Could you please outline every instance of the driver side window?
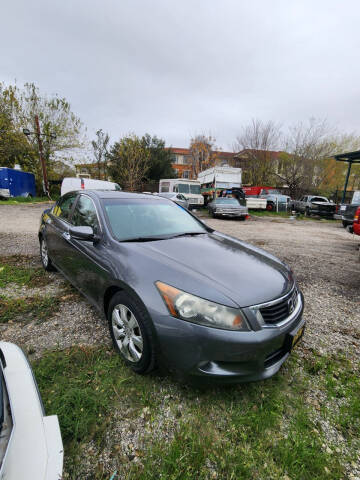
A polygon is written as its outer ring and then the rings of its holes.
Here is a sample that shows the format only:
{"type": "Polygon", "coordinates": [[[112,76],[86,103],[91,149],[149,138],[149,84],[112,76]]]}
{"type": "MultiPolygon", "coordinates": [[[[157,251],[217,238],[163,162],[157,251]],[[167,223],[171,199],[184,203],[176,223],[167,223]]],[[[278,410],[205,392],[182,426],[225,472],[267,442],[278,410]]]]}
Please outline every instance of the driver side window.
{"type": "Polygon", "coordinates": [[[96,209],[94,204],[92,200],[88,197],[84,195],[81,195],[75,207],[72,218],[72,224],[75,226],[88,226],[92,227],[95,233],[99,231],[99,226],[96,209]]]}
{"type": "Polygon", "coordinates": [[[64,196],[65,197],[60,198],[56,205],[53,207],[52,212],[53,215],[61,218],[64,220],[69,221],[69,218],[71,213],[72,207],[77,196],[77,193],[73,193],[69,194],[64,196]]]}

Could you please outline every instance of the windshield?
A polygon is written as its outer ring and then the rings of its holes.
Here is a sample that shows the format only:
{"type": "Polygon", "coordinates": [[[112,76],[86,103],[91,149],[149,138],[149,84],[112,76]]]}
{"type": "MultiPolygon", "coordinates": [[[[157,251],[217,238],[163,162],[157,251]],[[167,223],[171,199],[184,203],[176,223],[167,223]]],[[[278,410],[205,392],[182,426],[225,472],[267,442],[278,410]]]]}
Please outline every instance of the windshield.
{"type": "Polygon", "coordinates": [[[352,202],[352,204],[359,204],[360,202],[360,191],[355,191],[353,195],[352,202]]]}
{"type": "Polygon", "coordinates": [[[207,233],[207,229],[202,225],[183,208],[176,204],[166,201],[146,199],[103,199],[103,205],[112,231],[115,238],[120,241],[124,241],[139,238],[150,237],[169,237],[180,234],[187,233],[207,233]]]}
{"type": "Polygon", "coordinates": [[[190,189],[189,188],[189,184],[179,184],[177,185],[178,189],[178,192],[181,193],[189,193],[190,189]]]}
{"type": "Polygon", "coordinates": [[[272,195],[270,194],[278,195],[282,195],[280,191],[279,193],[279,191],[274,189],[269,189],[271,190],[265,190],[264,189],[263,194],[265,194],[272,195]]]}
{"type": "Polygon", "coordinates": [[[190,193],[195,194],[200,194],[200,185],[192,184],[190,184],[190,193]]]}
{"type": "Polygon", "coordinates": [[[219,204],[235,205],[239,205],[239,201],[233,198],[218,198],[217,200],[216,198],[216,203],[219,204]]]}

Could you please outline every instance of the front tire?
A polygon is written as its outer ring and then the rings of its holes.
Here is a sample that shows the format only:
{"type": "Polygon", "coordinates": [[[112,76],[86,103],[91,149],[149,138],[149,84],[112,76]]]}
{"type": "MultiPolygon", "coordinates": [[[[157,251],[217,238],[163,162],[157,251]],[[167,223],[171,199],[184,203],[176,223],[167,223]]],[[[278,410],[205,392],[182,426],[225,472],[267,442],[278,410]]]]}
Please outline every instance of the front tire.
{"type": "Polygon", "coordinates": [[[48,251],[46,240],[42,237],[40,240],[40,254],[41,260],[43,267],[46,271],[56,271],[56,269],[52,263],[52,262],[49,256],[48,251]]]}
{"type": "Polygon", "coordinates": [[[126,363],[135,373],[142,374],[148,373],[155,368],[155,344],[153,328],[149,315],[145,308],[138,299],[123,292],[118,292],[113,297],[109,305],[108,312],[108,320],[111,338],[116,349],[126,363]]]}

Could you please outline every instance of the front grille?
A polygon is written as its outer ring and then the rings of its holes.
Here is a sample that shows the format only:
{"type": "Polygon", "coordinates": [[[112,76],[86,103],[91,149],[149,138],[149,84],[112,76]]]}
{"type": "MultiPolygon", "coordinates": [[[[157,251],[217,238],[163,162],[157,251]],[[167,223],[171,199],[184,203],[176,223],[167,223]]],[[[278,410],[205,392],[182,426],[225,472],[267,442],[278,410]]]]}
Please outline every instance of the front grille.
{"type": "Polygon", "coordinates": [[[295,308],[297,304],[298,299],[297,294],[297,290],[295,289],[292,294],[283,299],[279,302],[266,307],[260,308],[260,312],[263,318],[265,323],[271,324],[275,324],[280,322],[284,320],[291,315],[295,308]]]}

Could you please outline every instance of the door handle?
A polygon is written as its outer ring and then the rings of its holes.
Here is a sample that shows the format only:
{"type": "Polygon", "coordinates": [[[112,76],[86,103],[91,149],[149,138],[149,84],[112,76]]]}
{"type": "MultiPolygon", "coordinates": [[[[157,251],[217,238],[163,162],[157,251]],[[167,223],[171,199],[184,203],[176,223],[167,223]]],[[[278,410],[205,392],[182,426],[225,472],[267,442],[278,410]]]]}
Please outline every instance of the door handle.
{"type": "Polygon", "coordinates": [[[64,232],[62,235],[65,240],[70,241],[71,237],[71,236],[68,232],[64,232]]]}

